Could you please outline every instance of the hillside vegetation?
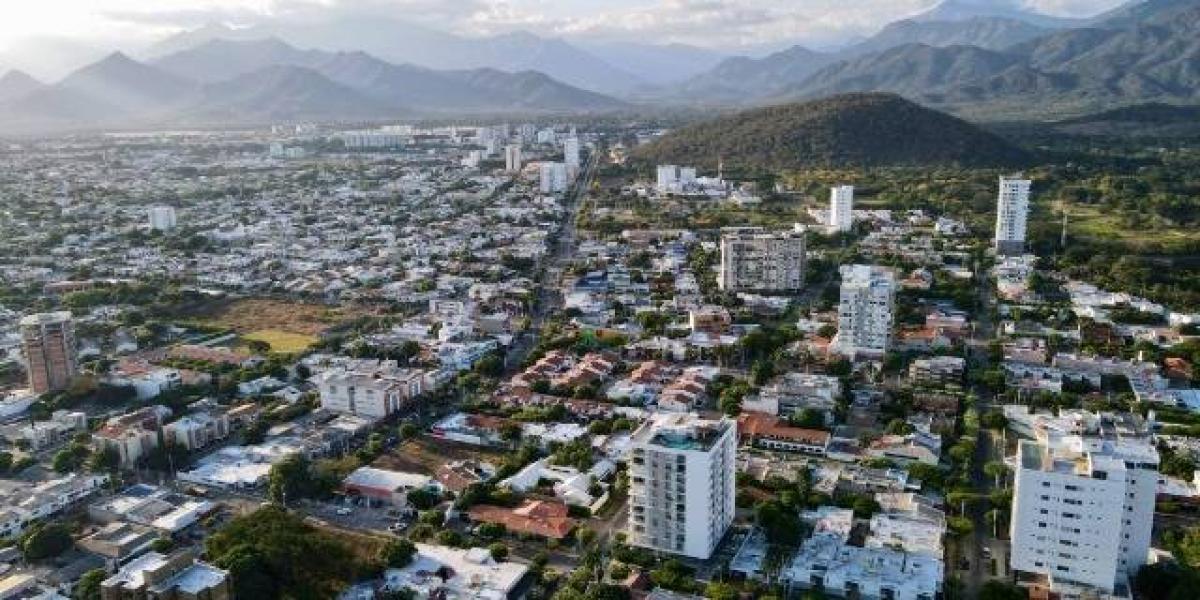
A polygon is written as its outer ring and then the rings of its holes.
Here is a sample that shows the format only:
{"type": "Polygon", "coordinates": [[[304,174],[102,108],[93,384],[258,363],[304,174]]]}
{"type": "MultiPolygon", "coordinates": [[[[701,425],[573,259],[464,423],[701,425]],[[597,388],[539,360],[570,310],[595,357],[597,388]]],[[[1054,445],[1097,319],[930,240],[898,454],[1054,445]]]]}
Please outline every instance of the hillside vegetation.
{"type": "Polygon", "coordinates": [[[811,102],[781,105],[747,111],[682,128],[638,149],[633,157],[646,163],[695,165],[711,169],[720,158],[726,165],[754,170],[774,171],[813,166],[863,166],[942,165],[1007,167],[1024,165],[1029,159],[1027,154],[999,137],[958,118],[923,107],[892,94],[862,93],[841,95],[811,102]]]}

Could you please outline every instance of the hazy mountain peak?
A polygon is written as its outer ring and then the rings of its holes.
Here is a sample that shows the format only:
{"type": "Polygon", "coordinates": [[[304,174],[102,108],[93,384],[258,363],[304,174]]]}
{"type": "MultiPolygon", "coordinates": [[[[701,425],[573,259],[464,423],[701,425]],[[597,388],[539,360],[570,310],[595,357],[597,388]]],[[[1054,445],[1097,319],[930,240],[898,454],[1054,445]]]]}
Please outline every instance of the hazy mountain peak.
{"type": "Polygon", "coordinates": [[[23,71],[15,69],[10,69],[2,76],[0,76],[0,102],[23,96],[46,86],[45,84],[23,71]]]}

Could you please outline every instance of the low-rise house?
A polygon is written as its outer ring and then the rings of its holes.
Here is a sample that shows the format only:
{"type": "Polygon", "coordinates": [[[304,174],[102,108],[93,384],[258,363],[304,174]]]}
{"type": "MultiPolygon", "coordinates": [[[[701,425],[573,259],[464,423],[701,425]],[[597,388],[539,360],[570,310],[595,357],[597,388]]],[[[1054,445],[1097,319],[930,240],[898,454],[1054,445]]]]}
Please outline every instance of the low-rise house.
{"type": "Polygon", "coordinates": [[[156,530],[142,525],[120,522],[115,522],[104,526],[98,531],[79,540],[77,544],[80,548],[101,556],[105,559],[111,569],[144,552],[148,551],[155,540],[159,539],[159,534],[156,530]]]}
{"type": "Polygon", "coordinates": [[[472,521],[482,523],[492,523],[504,525],[507,531],[512,533],[533,535],[548,539],[560,540],[566,537],[576,528],[577,522],[569,516],[568,508],[565,504],[541,500],[528,500],[516,509],[490,505],[477,505],[468,510],[468,516],[472,521]]]}
{"type": "Polygon", "coordinates": [[[412,562],[400,569],[387,569],[384,573],[383,590],[390,592],[412,590],[418,598],[472,598],[492,600],[506,600],[517,597],[522,583],[529,571],[529,567],[518,563],[495,561],[487,549],[481,548],[462,549],[418,543],[412,562]]]}
{"type": "Polygon", "coordinates": [[[501,431],[505,424],[510,422],[506,419],[484,415],[461,413],[456,413],[445,418],[437,423],[431,428],[430,435],[434,438],[481,446],[496,445],[503,443],[501,431]]]}
{"type": "Polygon", "coordinates": [[[72,473],[64,477],[33,483],[6,480],[0,481],[0,537],[9,538],[17,536],[32,523],[58,513],[97,492],[108,482],[109,477],[101,475],[81,475],[72,473]]]}
{"type": "Polygon", "coordinates": [[[738,433],[743,442],[760,448],[822,456],[826,454],[832,435],[826,431],[793,427],[778,417],[757,413],[744,413],[738,417],[738,433]]]}

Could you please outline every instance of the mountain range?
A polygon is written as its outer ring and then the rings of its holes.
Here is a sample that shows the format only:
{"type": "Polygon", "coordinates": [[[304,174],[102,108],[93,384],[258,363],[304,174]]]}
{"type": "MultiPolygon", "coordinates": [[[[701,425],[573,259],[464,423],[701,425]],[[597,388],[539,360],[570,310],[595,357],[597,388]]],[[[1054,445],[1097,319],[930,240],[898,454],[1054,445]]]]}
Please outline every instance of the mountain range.
{"type": "Polygon", "coordinates": [[[242,41],[214,40],[143,63],[119,52],[77,70],[53,85],[42,84],[14,71],[0,79],[0,131],[15,132],[74,129],[84,127],[132,127],[171,124],[250,124],[299,119],[347,121],[456,114],[569,113],[618,110],[628,105],[608,96],[568,86],[536,71],[505,72],[494,69],[478,69],[445,71],[391,63],[362,52],[331,52],[297,49],[277,39],[242,41]]]}

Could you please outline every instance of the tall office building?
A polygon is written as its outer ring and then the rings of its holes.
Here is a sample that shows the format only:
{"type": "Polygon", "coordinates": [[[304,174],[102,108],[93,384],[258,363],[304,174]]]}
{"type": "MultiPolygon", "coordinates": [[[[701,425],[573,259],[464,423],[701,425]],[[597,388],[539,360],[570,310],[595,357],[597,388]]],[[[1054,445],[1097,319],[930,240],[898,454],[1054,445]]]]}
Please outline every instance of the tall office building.
{"type": "Polygon", "coordinates": [[[1031,430],[1034,439],[1021,441],[1018,445],[1011,525],[1011,568],[1035,576],[1038,582],[1064,597],[1075,597],[1088,588],[1127,597],[1129,580],[1147,560],[1154,517],[1159,458],[1141,418],[1127,414],[1100,414],[1078,411],[1037,421],[1031,430]]]}
{"type": "Polygon", "coordinates": [[[854,186],[844,185],[831,188],[831,194],[828,229],[832,233],[850,232],[853,222],[852,217],[854,194],[854,186]]]}
{"type": "Polygon", "coordinates": [[[517,144],[511,144],[505,147],[505,167],[507,172],[517,172],[521,170],[522,166],[522,159],[521,146],[517,144]]]}
{"type": "Polygon", "coordinates": [[[78,372],[77,353],[71,312],[54,312],[30,315],[22,319],[19,324],[28,371],[30,390],[38,394],[66,389],[78,372]]]}
{"type": "Polygon", "coordinates": [[[567,168],[570,173],[577,173],[580,166],[580,143],[578,137],[572,136],[565,139],[564,144],[564,162],[567,168]]]}
{"type": "Polygon", "coordinates": [[[723,417],[719,420],[702,419],[693,414],[659,413],[632,435],[630,470],[630,515],[626,531],[630,544],[655,550],[700,559],[709,559],[734,519],[737,422],[723,417]]]}
{"type": "Polygon", "coordinates": [[[540,191],[545,194],[552,194],[564,192],[568,187],[569,180],[568,175],[568,164],[545,162],[540,164],[540,191]]]}
{"type": "Polygon", "coordinates": [[[719,288],[724,291],[748,291],[795,292],[803,289],[806,262],[804,229],[798,227],[791,232],[768,232],[762,228],[731,228],[724,230],[721,240],[721,260],[718,280],[719,288]]]}
{"type": "Polygon", "coordinates": [[[1021,255],[1024,251],[1029,205],[1031,181],[1014,176],[1000,178],[997,206],[997,219],[995,233],[995,250],[998,255],[1021,255]]]}
{"type": "Polygon", "coordinates": [[[176,228],[177,220],[175,209],[170,206],[154,206],[149,209],[148,214],[149,224],[152,230],[165,231],[176,228]]]}
{"type": "Polygon", "coordinates": [[[894,273],[890,268],[868,265],[843,265],[840,270],[842,280],[838,316],[838,332],[832,343],[832,350],[848,356],[882,356],[890,346],[894,313],[896,286],[894,273]]]}

